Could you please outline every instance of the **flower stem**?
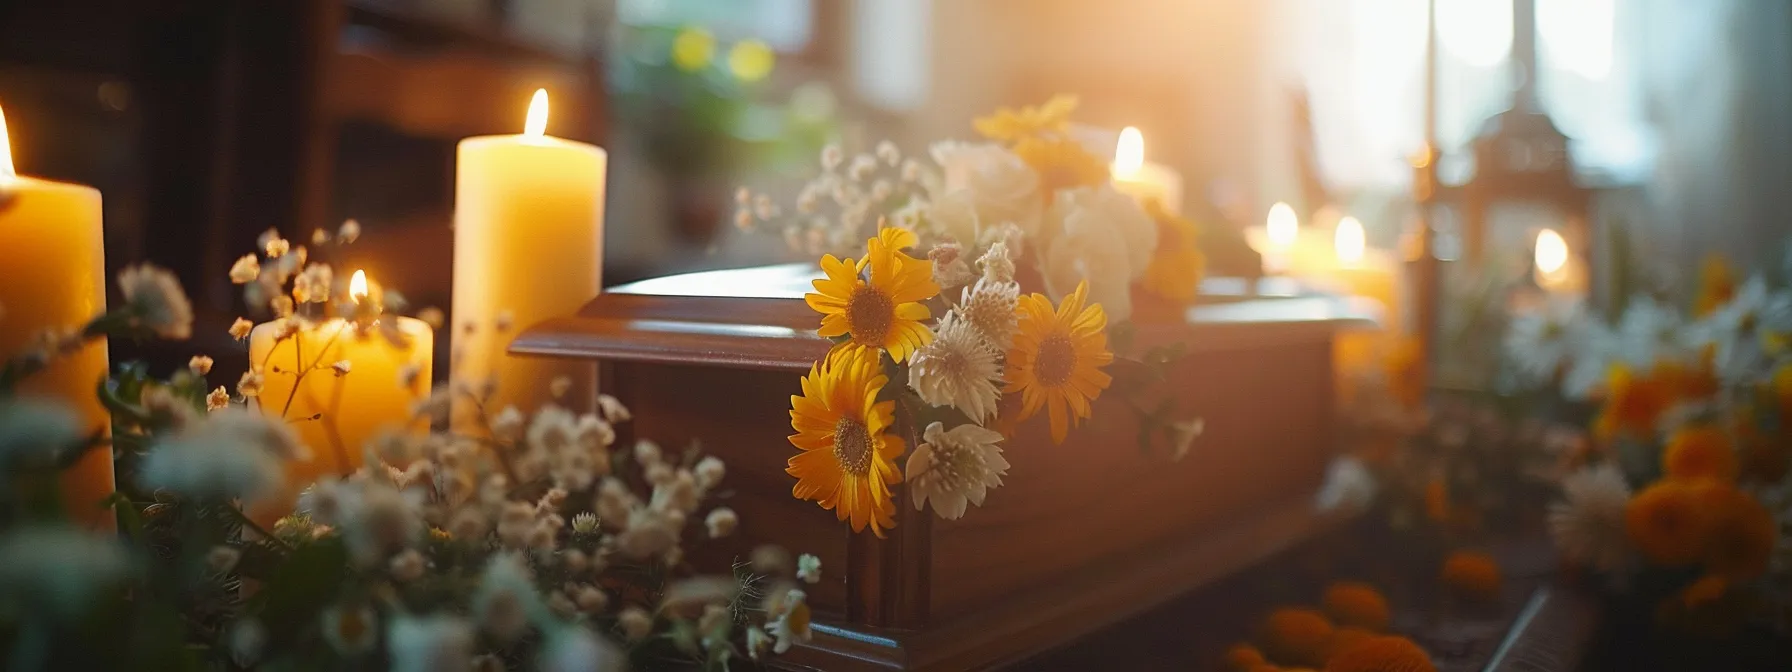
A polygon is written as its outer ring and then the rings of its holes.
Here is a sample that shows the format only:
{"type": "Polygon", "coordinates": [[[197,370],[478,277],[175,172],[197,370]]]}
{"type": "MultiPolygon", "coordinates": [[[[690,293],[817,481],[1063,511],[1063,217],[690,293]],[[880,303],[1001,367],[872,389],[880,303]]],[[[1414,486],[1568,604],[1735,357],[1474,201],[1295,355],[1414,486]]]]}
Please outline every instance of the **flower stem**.
{"type": "Polygon", "coordinates": [[[238,505],[228,502],[225,507],[243,526],[255,532],[271,544],[285,552],[290,552],[294,550],[292,546],[279,538],[244,513],[238,505]]]}

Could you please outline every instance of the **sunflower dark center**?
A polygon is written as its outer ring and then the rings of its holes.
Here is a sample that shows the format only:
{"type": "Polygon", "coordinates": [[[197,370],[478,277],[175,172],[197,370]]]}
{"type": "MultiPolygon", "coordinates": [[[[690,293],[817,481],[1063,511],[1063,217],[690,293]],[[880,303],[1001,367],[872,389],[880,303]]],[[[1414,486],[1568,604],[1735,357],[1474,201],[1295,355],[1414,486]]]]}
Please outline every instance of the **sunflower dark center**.
{"type": "Polygon", "coordinates": [[[846,313],[849,329],[854,339],[864,342],[881,344],[887,334],[894,316],[894,306],[889,297],[879,290],[867,285],[856,289],[847,302],[846,313]]]}
{"type": "Polygon", "coordinates": [[[868,473],[871,465],[872,445],[872,438],[866,426],[855,419],[842,417],[836,424],[834,435],[834,454],[844,471],[862,476],[868,473]]]}
{"type": "Polygon", "coordinates": [[[1077,362],[1077,355],[1069,334],[1058,333],[1050,336],[1042,341],[1035,367],[1035,373],[1040,383],[1049,386],[1060,386],[1069,382],[1077,362]]]}

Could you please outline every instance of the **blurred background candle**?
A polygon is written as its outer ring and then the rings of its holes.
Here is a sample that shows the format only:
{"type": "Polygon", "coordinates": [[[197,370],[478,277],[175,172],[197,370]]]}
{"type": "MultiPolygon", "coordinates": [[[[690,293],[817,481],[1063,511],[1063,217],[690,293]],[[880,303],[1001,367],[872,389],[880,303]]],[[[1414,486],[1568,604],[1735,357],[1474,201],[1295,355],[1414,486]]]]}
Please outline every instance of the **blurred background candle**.
{"type": "Polygon", "coordinates": [[[1576,263],[1565,238],[1555,230],[1546,228],[1539,231],[1534,242],[1533,278],[1537,286],[1552,294],[1585,293],[1586,280],[1583,268],[1576,263]]]}
{"type": "Polygon", "coordinates": [[[1132,196],[1142,203],[1155,198],[1167,211],[1180,215],[1183,205],[1183,183],[1181,175],[1176,171],[1166,166],[1145,161],[1142,135],[1137,128],[1128,126],[1122,131],[1117,142],[1112,167],[1112,181],[1117,190],[1132,196]]]}
{"type": "MultiPolygon", "coordinates": [[[[364,464],[364,444],[384,432],[426,432],[427,422],[409,421],[414,403],[430,393],[432,377],[433,330],[419,319],[383,314],[375,325],[362,329],[339,317],[301,328],[283,341],[277,337],[287,327],[279,320],[255,326],[250,337],[250,360],[265,376],[259,403],[262,412],[280,416],[292,424],[312,453],[310,461],[293,461],[286,466],[286,495],[255,512],[257,519],[267,523],[289,511],[298,492],[324,475],[346,476],[364,464]],[[397,342],[381,332],[386,323],[397,329],[397,342]],[[332,367],[346,361],[346,374],[332,367]]],[[[348,294],[357,305],[369,300],[369,284],[363,271],[354,272],[348,294]]]]}
{"type": "MultiPolygon", "coordinates": [[[[453,380],[477,388],[496,375],[496,396],[486,407],[494,412],[510,403],[529,410],[551,399],[549,385],[556,376],[566,375],[574,382],[563,404],[578,408],[589,407],[595,387],[595,368],[592,364],[509,357],[504,353],[517,330],[550,318],[572,314],[601,290],[606,152],[599,147],[545,135],[548,112],[546,92],[538,90],[530,104],[524,134],[467,138],[459,143],[457,156],[453,296],[453,380]],[[506,314],[511,327],[501,333],[493,325],[506,314]]],[[[457,425],[471,406],[457,397],[457,425]]]]}
{"type": "Polygon", "coordinates": [[[1402,333],[1403,318],[1399,284],[1402,273],[1397,259],[1390,252],[1368,247],[1364,227],[1355,217],[1345,216],[1340,219],[1333,235],[1334,241],[1335,264],[1320,281],[1327,289],[1347,296],[1349,301],[1363,313],[1373,316],[1378,324],[1374,330],[1340,333],[1334,342],[1335,367],[1341,393],[1349,396],[1353,377],[1378,366],[1391,343],[1390,335],[1402,333]]]}
{"type": "MultiPolygon", "coordinates": [[[[29,349],[45,329],[77,329],[105,310],[105,279],[101,193],[90,187],[19,176],[14,168],[3,115],[0,111],[0,359],[9,359],[29,349]]],[[[17,391],[23,397],[42,397],[65,404],[77,413],[86,433],[109,431],[109,416],[96,398],[96,387],[108,372],[108,348],[102,339],[54,361],[44,370],[24,380],[17,391]]],[[[92,450],[62,478],[62,493],[68,512],[85,525],[110,527],[114,517],[98,505],[114,488],[112,453],[105,447],[92,450]]]]}

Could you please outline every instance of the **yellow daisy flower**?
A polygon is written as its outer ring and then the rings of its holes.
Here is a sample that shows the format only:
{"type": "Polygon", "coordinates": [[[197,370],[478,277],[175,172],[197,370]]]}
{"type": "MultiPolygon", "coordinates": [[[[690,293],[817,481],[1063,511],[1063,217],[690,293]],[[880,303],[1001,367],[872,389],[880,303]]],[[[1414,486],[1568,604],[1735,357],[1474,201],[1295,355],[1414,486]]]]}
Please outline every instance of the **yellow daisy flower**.
{"type": "Polygon", "coordinates": [[[1109,163],[1088,151],[1075,141],[1065,138],[1026,137],[1017,142],[1013,149],[1014,153],[1037,172],[1040,178],[1039,188],[1041,193],[1050,196],[1061,190],[1087,186],[1097,186],[1110,181],[1109,163]]]}
{"type": "Polygon", "coordinates": [[[1069,115],[1077,108],[1078,100],[1073,96],[1060,95],[1052,98],[1042,105],[1024,107],[1020,109],[1000,108],[991,114],[974,120],[974,128],[982,135],[992,140],[1014,142],[1044,134],[1061,134],[1067,132],[1069,115]]]}
{"type": "Polygon", "coordinates": [[[1070,427],[1091,416],[1091,403],[1111,382],[1111,376],[1099,369],[1113,362],[1113,354],[1108,350],[1105,329],[1108,320],[1100,304],[1085,304],[1088,287],[1085,280],[1054,310],[1048,297],[1037,293],[1021,298],[1017,310],[1019,317],[1014,343],[1007,356],[1008,380],[1004,393],[1021,392],[1022,407],[1016,422],[1027,419],[1044,407],[1048,409],[1052,436],[1055,443],[1062,443],[1070,427]]]}
{"type": "Polygon", "coordinates": [[[932,278],[932,261],[907,256],[900,249],[918,244],[917,236],[904,228],[886,227],[867,243],[868,253],[864,260],[838,259],[831,255],[824,256],[820,264],[827,277],[812,282],[818,293],[805,294],[807,305],[823,315],[819,335],[828,338],[851,336],[843,345],[850,349],[886,350],[896,362],[906,361],[915,350],[931,341],[933,333],[922,323],[931,317],[930,309],[918,302],[934,297],[940,290],[932,278]],[[860,276],[869,265],[869,279],[860,276]]]}
{"type": "Polygon", "coordinates": [[[790,416],[795,433],[788,440],[802,451],[788,460],[787,473],[798,478],[792,494],[800,499],[817,501],[824,509],[835,510],[838,520],[850,520],[853,530],[862,531],[868,526],[881,538],[885,529],[894,527],[891,486],[903,480],[895,460],[906,450],[902,438],[886,433],[894,421],[895,402],[876,400],[887,380],[878,355],[870,349],[838,347],[801,379],[802,395],[792,395],[790,416]]]}
{"type": "Polygon", "coordinates": [[[1193,221],[1170,212],[1157,200],[1151,199],[1145,203],[1147,212],[1157,224],[1159,243],[1140,283],[1145,290],[1164,299],[1184,303],[1192,301],[1196,296],[1205,265],[1205,259],[1197,244],[1198,229],[1193,221]]]}

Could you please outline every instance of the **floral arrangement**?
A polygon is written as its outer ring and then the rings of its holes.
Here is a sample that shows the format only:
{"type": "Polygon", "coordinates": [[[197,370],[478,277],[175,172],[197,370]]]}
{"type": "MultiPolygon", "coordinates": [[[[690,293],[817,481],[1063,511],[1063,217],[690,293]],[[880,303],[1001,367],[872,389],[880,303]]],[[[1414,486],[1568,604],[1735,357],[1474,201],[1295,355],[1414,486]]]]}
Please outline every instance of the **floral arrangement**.
{"type": "MultiPolygon", "coordinates": [[[[731,662],[782,653],[811,635],[805,587],[821,580],[818,560],[766,546],[736,560],[730,575],[698,575],[685,550],[731,534],[741,522],[734,510],[717,504],[727,466],[695,448],[668,451],[649,441],[617,445],[630,411],[614,398],[601,397],[601,412],[580,414],[548,404],[529,415],[513,407],[485,412],[490,385],[439,386],[404,419],[432,421],[435,431],[391,434],[352,448],[364,453],[364,466],[306,487],[297,510],[266,527],[244,511],[281,493],[290,461],[311,459],[292,425],[320,418],[292,418],[258,401],[265,388],[306,375],[356,375],[350,367],[325,364],[282,372],[253,367],[230,393],[205,381],[213,362],[202,356],[164,380],[125,364],[97,392],[114,419],[111,435],[82,436],[72,411],[52,402],[15,396],[16,384],[92,338],[189,337],[194,314],[178,281],[163,269],[138,265],[119,274],[123,305],[6,363],[0,371],[0,653],[9,669],[335,669],[367,667],[407,670],[610,670],[666,664],[724,670],[731,662]],[[116,512],[118,534],[78,527],[58,501],[58,472],[109,441],[120,456],[120,490],[103,504],[116,512]],[[476,433],[446,429],[449,399],[458,394],[481,401],[476,433]]],[[[394,337],[381,317],[403,302],[393,291],[351,302],[327,265],[307,259],[307,251],[272,234],[230,270],[254,306],[269,306],[285,339],[305,321],[340,318],[355,322],[354,338],[394,337]]],[[[245,338],[249,324],[240,319],[231,334],[245,338]]],[[[348,226],[334,240],[352,242],[355,230],[348,226]]]]}
{"type": "MultiPolygon", "coordinates": [[[[795,248],[824,256],[807,304],[820,314],[819,334],[838,344],[802,378],[802,394],[792,398],[792,443],[800,452],[788,460],[796,497],[816,501],[860,532],[868,527],[880,536],[895,524],[892,486],[907,481],[911,503],[954,520],[1000,485],[1009,465],[1000,445],[1019,423],[1044,413],[1055,443],[1094,413],[1094,402],[1115,385],[1116,347],[1130,340],[1122,327],[1138,301],[1181,306],[1194,298],[1204,265],[1192,223],[1114,189],[1107,162],[1071,138],[1072,98],[1058,97],[1041,106],[998,112],[975,121],[984,142],[941,142],[930,148],[931,162],[906,157],[888,141],[848,161],[843,149],[831,145],[821,153],[822,174],[801,188],[790,216],[769,196],[740,191],[737,224],[746,229],[779,232],[795,248]],[[841,256],[863,239],[863,256],[841,256]]],[[[1200,420],[1176,417],[1171,403],[1145,413],[1140,445],[1161,437],[1178,458],[1200,432],[1200,420]]],[[[1150,350],[1138,363],[1159,367],[1179,354],[1175,347],[1150,350]]]]}
{"type": "Polygon", "coordinates": [[[1683,626],[1730,630],[1752,621],[1786,628],[1792,615],[1792,552],[1786,527],[1792,520],[1792,481],[1787,480],[1792,444],[1792,290],[1773,286],[1761,275],[1739,284],[1735,270],[1715,257],[1705,265],[1699,290],[1685,308],[1647,296],[1632,297],[1614,325],[1599,319],[1578,303],[1553,302],[1518,315],[1508,336],[1508,347],[1526,384],[1590,408],[1587,424],[1591,438],[1563,456],[1560,500],[1551,507],[1547,521],[1558,548],[1572,562],[1607,575],[1633,593],[1659,594],[1657,616],[1683,626]]]}
{"type": "Polygon", "coordinates": [[[1362,672],[1375,671],[1428,672],[1436,669],[1425,650],[1408,638],[1389,633],[1392,617],[1388,599],[1372,584],[1354,581],[1334,581],[1323,590],[1319,608],[1294,606],[1277,608],[1264,617],[1254,642],[1239,642],[1226,649],[1222,657],[1222,668],[1234,672],[1270,672],[1302,670],[1325,670],[1329,672],[1362,672]]]}

